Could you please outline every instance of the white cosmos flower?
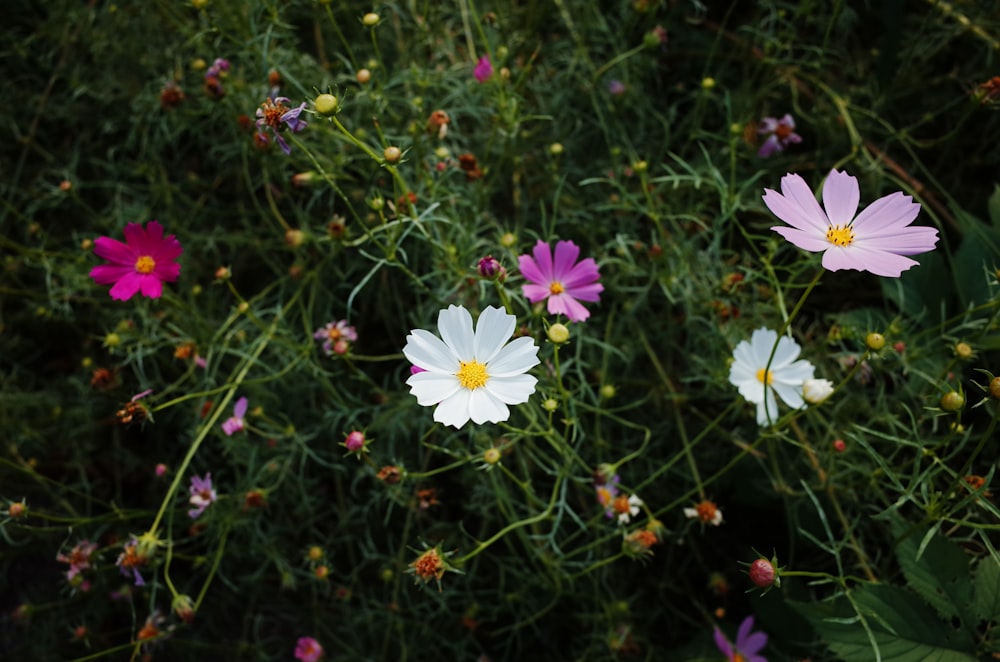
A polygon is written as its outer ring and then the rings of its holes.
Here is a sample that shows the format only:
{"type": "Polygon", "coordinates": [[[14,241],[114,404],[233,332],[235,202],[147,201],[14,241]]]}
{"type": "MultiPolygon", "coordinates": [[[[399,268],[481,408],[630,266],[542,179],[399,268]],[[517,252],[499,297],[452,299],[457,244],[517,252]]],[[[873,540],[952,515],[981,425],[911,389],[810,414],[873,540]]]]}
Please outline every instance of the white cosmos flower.
{"type": "Polygon", "coordinates": [[[806,379],[803,384],[803,391],[804,399],[810,404],[816,405],[820,404],[830,397],[834,391],[834,385],[830,380],[822,379],[806,379]]]}
{"type": "Polygon", "coordinates": [[[733,361],[730,371],[729,380],[746,400],[757,405],[757,421],[759,425],[765,425],[778,419],[776,394],[787,404],[796,409],[804,406],[803,393],[804,382],[813,378],[814,367],[806,360],[796,360],[801,350],[800,345],[784,335],[779,340],[776,331],[760,327],[753,332],[750,341],[741,341],[734,350],[733,361]],[[768,361],[773,349],[775,353],[768,369],[768,361]]]}
{"type": "Polygon", "coordinates": [[[474,333],[471,315],[464,307],[452,305],[439,312],[438,325],[441,338],[423,329],[412,330],[402,352],[411,363],[424,370],[406,379],[412,393],[423,407],[437,405],[433,417],[436,422],[460,428],[471,419],[477,424],[506,421],[510,414],[508,405],[525,403],[535,390],[536,378],[525,373],[540,362],[537,356],[538,347],[530,337],[522,337],[507,343],[515,328],[516,317],[492,306],[482,310],[474,333]]]}

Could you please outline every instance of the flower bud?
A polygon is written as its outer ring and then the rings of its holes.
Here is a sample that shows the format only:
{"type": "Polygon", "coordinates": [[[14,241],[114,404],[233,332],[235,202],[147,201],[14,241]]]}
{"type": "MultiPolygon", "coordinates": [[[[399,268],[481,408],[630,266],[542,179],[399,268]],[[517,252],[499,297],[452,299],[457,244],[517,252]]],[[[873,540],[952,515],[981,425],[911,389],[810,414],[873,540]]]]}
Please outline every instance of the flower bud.
{"type": "Polygon", "coordinates": [[[333,116],[337,111],[339,107],[339,101],[337,97],[331,94],[320,94],[314,101],[314,106],[317,113],[323,116],[328,117],[333,116]]]}
{"type": "Polygon", "coordinates": [[[8,515],[13,519],[21,519],[26,515],[27,511],[26,503],[22,500],[21,502],[14,502],[9,505],[8,510],[8,515]]]}
{"type": "Polygon", "coordinates": [[[179,595],[172,601],[172,608],[176,615],[183,621],[188,624],[193,623],[195,612],[193,600],[187,595],[179,595]]]}
{"type": "Polygon", "coordinates": [[[547,336],[550,341],[556,344],[562,344],[568,341],[570,334],[569,329],[564,325],[560,323],[555,323],[550,326],[547,332],[547,336]]]}
{"type": "Polygon", "coordinates": [[[364,84],[368,83],[371,79],[371,70],[364,68],[356,71],[356,79],[360,84],[364,84]]]}
{"type": "Polygon", "coordinates": [[[364,26],[369,27],[373,27],[378,24],[380,18],[378,14],[371,12],[366,14],[362,18],[362,22],[364,26]]]}
{"type": "Polygon", "coordinates": [[[873,351],[881,350],[884,346],[886,342],[885,338],[881,333],[873,332],[867,335],[865,339],[866,346],[873,351]]]}
{"type": "Polygon", "coordinates": [[[496,447],[491,447],[484,451],[483,456],[483,460],[489,465],[495,465],[500,461],[501,457],[501,452],[496,447]]]}
{"type": "Polygon", "coordinates": [[[805,400],[810,404],[817,405],[825,401],[833,392],[833,383],[825,379],[809,379],[804,381],[803,386],[803,395],[805,400]]]}
{"type": "Polygon", "coordinates": [[[398,147],[392,146],[385,148],[383,154],[386,161],[391,164],[395,164],[399,162],[401,158],[402,154],[401,150],[398,147]]]}
{"type": "Polygon", "coordinates": [[[842,439],[835,439],[832,444],[833,448],[836,452],[841,453],[845,452],[846,448],[846,442],[842,439]]]}
{"type": "Polygon", "coordinates": [[[549,412],[554,412],[558,407],[558,401],[552,398],[549,398],[542,402],[542,407],[549,412]]]}
{"type": "Polygon", "coordinates": [[[763,558],[758,558],[750,565],[749,572],[750,579],[757,587],[764,588],[768,588],[772,586],[780,586],[780,581],[777,575],[776,569],[772,562],[763,558]]]}
{"type": "Polygon", "coordinates": [[[994,378],[990,381],[989,388],[989,392],[992,397],[996,399],[1000,400],[1000,376],[994,378]]]}
{"type": "Polygon", "coordinates": [[[955,391],[950,391],[941,397],[940,402],[941,408],[950,412],[959,410],[964,406],[965,400],[961,394],[955,391]]]}
{"type": "Polygon", "coordinates": [[[477,271],[480,276],[485,279],[492,280],[504,273],[504,269],[497,259],[490,255],[480,259],[477,266],[477,271]]]}
{"type": "Polygon", "coordinates": [[[955,346],[954,350],[956,357],[962,360],[967,360],[972,358],[974,352],[971,346],[967,343],[963,342],[958,342],[955,346]]]}
{"type": "Polygon", "coordinates": [[[343,445],[351,452],[359,452],[364,450],[366,440],[364,433],[356,430],[354,430],[348,434],[343,445]]]}

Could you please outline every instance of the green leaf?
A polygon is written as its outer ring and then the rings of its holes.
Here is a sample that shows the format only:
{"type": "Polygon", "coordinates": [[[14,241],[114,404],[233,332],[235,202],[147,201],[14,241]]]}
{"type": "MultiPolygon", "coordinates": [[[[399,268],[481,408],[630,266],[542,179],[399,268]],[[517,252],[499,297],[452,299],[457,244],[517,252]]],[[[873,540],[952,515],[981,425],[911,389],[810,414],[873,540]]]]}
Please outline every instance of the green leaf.
{"type": "Polygon", "coordinates": [[[820,603],[790,603],[808,619],[824,641],[834,652],[839,660],[852,662],[974,662],[972,640],[941,621],[934,612],[911,592],[894,585],[864,585],[851,591],[849,599],[845,593],[820,603]]]}
{"type": "Polygon", "coordinates": [[[986,556],[979,561],[976,568],[974,584],[975,590],[972,611],[977,618],[982,621],[1000,621],[1000,562],[990,556],[986,556]]]}
{"type": "Polygon", "coordinates": [[[909,585],[917,593],[945,619],[959,619],[963,628],[971,633],[976,627],[978,620],[971,610],[972,590],[970,571],[971,559],[956,545],[933,530],[921,529],[911,530],[904,534],[902,522],[894,526],[896,536],[902,536],[896,548],[897,558],[909,585]]]}
{"type": "Polygon", "coordinates": [[[988,212],[994,228],[998,232],[1000,232],[1000,184],[996,185],[993,193],[988,200],[988,212]]]}

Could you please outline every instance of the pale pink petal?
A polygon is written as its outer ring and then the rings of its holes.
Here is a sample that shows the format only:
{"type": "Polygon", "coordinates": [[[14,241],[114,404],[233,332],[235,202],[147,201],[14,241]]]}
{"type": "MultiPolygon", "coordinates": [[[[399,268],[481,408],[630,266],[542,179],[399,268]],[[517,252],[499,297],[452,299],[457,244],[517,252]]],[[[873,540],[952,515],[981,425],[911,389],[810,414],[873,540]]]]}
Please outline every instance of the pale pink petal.
{"type": "Polygon", "coordinates": [[[550,287],[546,285],[530,284],[524,284],[522,287],[522,291],[524,295],[530,302],[534,303],[542,300],[548,297],[551,293],[550,287]]]}
{"type": "Polygon", "coordinates": [[[589,311],[571,296],[564,292],[562,294],[550,296],[548,300],[548,312],[553,315],[560,314],[564,314],[571,322],[581,322],[586,320],[590,315],[589,311]]]}
{"type": "Polygon", "coordinates": [[[811,230],[805,231],[785,226],[774,226],[770,229],[778,233],[791,243],[801,249],[813,252],[819,252],[829,248],[833,245],[826,239],[825,234],[820,235],[811,230]]]}
{"type": "Polygon", "coordinates": [[[604,289],[603,285],[596,283],[586,285],[570,287],[566,287],[566,293],[578,300],[595,302],[601,300],[599,295],[604,289]]]}
{"type": "Polygon", "coordinates": [[[912,255],[927,252],[933,250],[938,240],[938,231],[934,228],[922,226],[900,228],[889,234],[880,233],[875,236],[868,236],[861,238],[856,237],[852,246],[859,246],[865,249],[877,250],[894,253],[898,255],[912,255]]]}
{"type": "Polygon", "coordinates": [[[245,416],[248,408],[248,399],[245,397],[241,397],[236,401],[233,412],[234,417],[241,419],[245,416]]]}
{"type": "Polygon", "coordinates": [[[554,274],[551,249],[547,243],[540,240],[538,240],[532,252],[539,271],[542,277],[535,282],[549,283],[555,279],[554,274]]]}
{"type": "MultiPolygon", "coordinates": [[[[822,229],[824,235],[830,223],[827,215],[817,202],[814,194],[802,177],[796,174],[789,174],[781,179],[781,191],[784,196],[792,201],[794,205],[798,207],[802,216],[802,222],[810,226],[822,229]]],[[[801,225],[796,225],[801,229],[807,229],[801,225]]]]}
{"type": "Polygon", "coordinates": [[[782,148],[776,135],[771,134],[764,142],[758,151],[757,155],[762,158],[768,158],[776,152],[781,151],[782,148]]]}
{"type": "Polygon", "coordinates": [[[572,241],[560,241],[556,243],[553,271],[553,280],[559,281],[565,285],[575,264],[580,252],[580,248],[572,241]]]}
{"type": "Polygon", "coordinates": [[[132,271],[123,276],[110,290],[110,294],[113,299],[125,301],[129,299],[137,293],[141,287],[142,275],[132,271]]]}
{"type": "Polygon", "coordinates": [[[866,270],[878,276],[899,277],[903,271],[919,265],[917,261],[891,252],[879,250],[870,250],[863,246],[854,245],[850,246],[854,261],[857,266],[844,268],[854,268],[860,270],[866,270]]]}
{"type": "Polygon", "coordinates": [[[140,287],[142,295],[151,298],[160,298],[162,294],[162,281],[154,275],[150,274],[148,275],[140,274],[140,287]]]}
{"type": "Polygon", "coordinates": [[[907,226],[915,220],[921,208],[919,204],[912,202],[912,198],[899,191],[876,200],[862,211],[853,222],[852,227],[856,235],[868,236],[882,232],[892,231],[901,227],[907,226]]]}
{"type": "Polygon", "coordinates": [[[131,248],[119,241],[108,237],[102,237],[95,240],[94,245],[94,253],[99,257],[114,263],[134,267],[136,259],[136,254],[131,248]]]}
{"type": "MultiPolygon", "coordinates": [[[[801,206],[791,197],[787,197],[770,189],[765,189],[763,200],[766,206],[781,220],[795,228],[813,235],[825,237],[829,224],[825,215],[814,200],[808,211],[801,206]]],[[[794,176],[804,188],[806,184],[796,175],[790,175],[783,178],[782,189],[790,189],[794,187],[794,183],[786,184],[784,180],[794,176]]]]}
{"type": "Polygon", "coordinates": [[[847,226],[854,218],[860,199],[860,191],[856,178],[846,173],[831,169],[823,186],[823,201],[827,216],[831,224],[839,226],[847,226]]]}
{"type": "Polygon", "coordinates": [[[99,265],[92,268],[89,275],[96,283],[104,285],[114,283],[127,275],[134,272],[134,266],[130,265],[99,265]]]}

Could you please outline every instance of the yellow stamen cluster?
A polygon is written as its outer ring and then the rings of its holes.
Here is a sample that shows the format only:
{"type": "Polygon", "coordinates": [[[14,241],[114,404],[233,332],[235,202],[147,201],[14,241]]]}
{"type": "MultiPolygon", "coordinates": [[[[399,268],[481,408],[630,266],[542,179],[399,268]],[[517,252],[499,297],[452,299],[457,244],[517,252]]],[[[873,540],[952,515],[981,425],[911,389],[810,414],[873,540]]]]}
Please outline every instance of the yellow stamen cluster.
{"type": "Polygon", "coordinates": [[[150,256],[144,255],[139,257],[138,257],[135,263],[135,271],[141,274],[151,274],[155,269],[156,264],[154,259],[150,256]]]}
{"type": "Polygon", "coordinates": [[[770,385],[773,381],[773,373],[770,371],[766,371],[763,367],[757,371],[756,376],[757,380],[766,385],[770,385]]]}
{"type": "Polygon", "coordinates": [[[852,229],[848,226],[832,226],[827,230],[826,237],[829,242],[837,246],[845,247],[849,245],[853,242],[854,236],[852,229]]]}
{"type": "Polygon", "coordinates": [[[550,284],[549,290],[551,295],[557,295],[562,293],[565,291],[565,287],[558,281],[555,281],[550,284]]]}
{"type": "Polygon", "coordinates": [[[486,366],[478,361],[473,360],[466,362],[460,362],[460,367],[456,375],[462,387],[472,390],[485,386],[489,378],[486,366]]]}

